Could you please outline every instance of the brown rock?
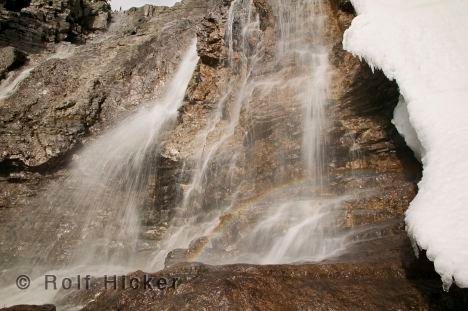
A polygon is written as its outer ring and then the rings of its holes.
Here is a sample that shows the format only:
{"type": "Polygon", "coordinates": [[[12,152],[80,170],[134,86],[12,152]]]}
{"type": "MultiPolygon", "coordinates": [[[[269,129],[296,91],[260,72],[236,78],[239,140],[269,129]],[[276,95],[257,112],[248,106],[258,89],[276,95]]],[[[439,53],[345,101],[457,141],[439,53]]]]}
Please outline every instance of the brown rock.
{"type": "MultiPolygon", "coordinates": [[[[375,262],[371,263],[325,264],[290,266],[286,265],[258,266],[247,265],[211,266],[196,263],[179,265],[152,275],[156,280],[161,277],[178,279],[176,287],[163,290],[130,289],[105,291],[100,280],[96,281],[97,286],[93,291],[76,293],[69,296],[63,301],[88,302],[83,311],[102,310],[242,310],[380,310],[443,310],[446,305],[462,306],[463,301],[442,293],[436,289],[440,281],[433,275],[406,277],[405,268],[393,263],[375,262]]],[[[143,272],[138,272],[130,275],[143,280],[143,272]]]]}

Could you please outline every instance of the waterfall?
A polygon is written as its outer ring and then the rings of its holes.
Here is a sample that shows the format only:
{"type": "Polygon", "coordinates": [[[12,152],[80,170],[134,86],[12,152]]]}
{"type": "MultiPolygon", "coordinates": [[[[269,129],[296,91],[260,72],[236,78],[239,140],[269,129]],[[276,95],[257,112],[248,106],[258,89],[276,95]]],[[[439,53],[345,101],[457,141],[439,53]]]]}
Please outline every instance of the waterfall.
{"type": "Polygon", "coordinates": [[[331,48],[324,38],[326,17],[323,12],[322,1],[299,0],[295,1],[277,0],[276,5],[279,24],[279,38],[276,58],[277,70],[288,72],[286,84],[289,89],[284,91],[296,94],[289,100],[299,107],[296,113],[302,114],[302,160],[303,180],[299,183],[286,180],[286,184],[272,191],[258,203],[248,209],[261,210],[262,218],[252,227],[248,226],[244,235],[236,245],[238,255],[234,257],[234,262],[247,262],[269,264],[301,262],[305,261],[314,262],[339,256],[345,249],[346,235],[339,230],[339,224],[343,216],[342,206],[347,197],[330,197],[326,191],[327,184],[326,155],[325,151],[326,141],[325,129],[328,121],[326,114],[329,78],[328,52],[331,48]]]}
{"type": "MultiPolygon", "coordinates": [[[[76,175],[72,175],[68,180],[71,184],[70,188],[74,189],[71,195],[67,194],[63,199],[68,200],[74,197],[75,201],[72,205],[79,216],[73,215],[73,219],[82,218],[83,222],[79,239],[85,242],[80,247],[89,254],[89,262],[96,263],[97,258],[102,259],[104,263],[121,263],[134,265],[136,256],[140,231],[140,221],[138,213],[145,201],[144,197],[150,175],[154,173],[154,164],[160,140],[167,129],[176,119],[179,109],[183,102],[186,89],[195,69],[198,59],[195,42],[193,42],[181,63],[177,72],[167,89],[163,98],[149,109],[143,109],[116,128],[106,134],[86,148],[81,154],[75,169],[76,175]]],[[[54,207],[63,204],[61,197],[54,196],[54,207]]]]}
{"type": "MultiPolygon", "coordinates": [[[[260,26],[259,15],[252,0],[234,0],[230,6],[225,40],[228,48],[227,57],[227,67],[231,73],[230,79],[219,101],[217,110],[206,127],[198,137],[200,148],[191,182],[186,188],[182,202],[165,238],[161,242],[161,249],[154,254],[153,269],[163,268],[165,256],[171,249],[188,249],[183,260],[196,260],[214,264],[237,263],[288,263],[306,261],[320,261],[338,256],[346,250],[346,235],[338,229],[343,217],[343,204],[349,197],[332,197],[327,194],[326,145],[325,131],[328,121],[326,117],[329,77],[328,53],[331,48],[324,38],[325,17],[321,1],[300,0],[294,1],[277,0],[272,2],[277,20],[276,30],[277,38],[274,59],[266,61],[265,42],[260,26]],[[302,135],[299,167],[302,173],[294,178],[288,175],[288,164],[281,160],[274,174],[275,182],[269,189],[247,195],[243,184],[250,182],[253,189],[256,182],[249,179],[257,168],[247,163],[245,144],[238,141],[246,118],[260,118],[256,114],[264,97],[272,101],[264,107],[269,114],[277,106],[290,108],[289,118],[298,121],[302,135]],[[213,202],[213,192],[223,195],[213,202]],[[237,176],[240,169],[245,169],[245,175],[237,176]]],[[[290,151],[279,148],[274,151],[279,159],[291,157],[290,151]]]]}
{"type": "MultiPolygon", "coordinates": [[[[246,101],[250,98],[255,86],[252,82],[251,76],[260,57],[262,46],[260,35],[260,23],[258,15],[254,13],[253,0],[233,0],[228,13],[228,21],[225,39],[228,46],[228,58],[227,65],[231,72],[231,76],[223,95],[217,104],[217,109],[208,125],[197,138],[203,148],[199,150],[195,173],[189,186],[185,192],[180,211],[176,216],[167,234],[167,238],[162,241],[161,248],[155,254],[151,266],[155,269],[160,269],[164,267],[164,259],[169,251],[176,248],[186,248],[195,237],[202,237],[208,234],[216,225],[226,207],[210,210],[203,209],[204,199],[206,192],[207,175],[212,169],[212,165],[219,153],[231,140],[239,124],[240,115],[246,101]],[[252,46],[247,43],[248,37],[256,37],[257,43],[252,46]],[[212,145],[208,142],[213,136],[218,137],[212,145]]],[[[240,149],[233,152],[226,161],[230,163],[228,170],[234,168],[240,149]]]]}
{"type": "MultiPolygon", "coordinates": [[[[267,38],[262,28],[262,21],[253,0],[234,0],[229,9],[225,34],[228,80],[221,88],[218,102],[205,126],[194,139],[199,147],[192,155],[191,162],[187,161],[183,174],[191,177],[190,182],[183,185],[183,197],[176,208],[164,237],[156,243],[158,247],[150,256],[142,256],[141,219],[139,212],[148,202],[148,190],[156,173],[155,161],[163,136],[174,122],[198,60],[195,42],[191,46],[163,98],[148,109],[143,109],[89,144],[76,155],[71,171],[48,189],[42,205],[48,208],[33,211],[17,226],[22,248],[26,250],[25,258],[33,258],[32,262],[23,262],[23,267],[38,266],[31,272],[37,277],[52,268],[65,267],[54,274],[91,271],[93,275],[114,272],[121,273],[139,269],[151,271],[163,269],[170,251],[183,249],[183,260],[194,260],[215,264],[239,263],[274,264],[321,261],[337,257],[347,250],[347,235],[339,229],[343,218],[343,204],[349,197],[332,195],[328,191],[326,140],[329,75],[328,53],[330,49],[323,35],[326,19],[320,0],[270,0],[276,21],[274,32],[267,38]]],[[[11,297],[11,303],[24,302],[24,296],[1,294],[11,297]]],[[[38,292],[36,303],[51,300],[38,292]]],[[[14,286],[3,290],[10,293],[14,286]]],[[[27,302],[32,302],[29,290],[27,302]]]]}
{"type": "MultiPolygon", "coordinates": [[[[154,172],[154,158],[164,134],[177,118],[178,110],[182,105],[185,93],[198,61],[195,40],[181,62],[177,72],[165,91],[165,95],[147,109],[143,109],[88,145],[77,155],[69,174],[48,188],[40,208],[29,213],[16,226],[17,243],[24,247],[24,252],[20,252],[20,256],[29,259],[20,266],[10,270],[29,272],[33,277],[38,277],[53,268],[55,275],[68,275],[88,273],[97,276],[106,273],[123,273],[140,268],[138,261],[141,220],[138,213],[145,201],[144,193],[149,184],[150,175],[154,172]]],[[[56,291],[44,292],[43,283],[34,287],[34,281],[32,286],[27,292],[19,293],[15,286],[9,287],[0,292],[0,297],[10,297],[4,304],[49,302],[56,291]]]]}

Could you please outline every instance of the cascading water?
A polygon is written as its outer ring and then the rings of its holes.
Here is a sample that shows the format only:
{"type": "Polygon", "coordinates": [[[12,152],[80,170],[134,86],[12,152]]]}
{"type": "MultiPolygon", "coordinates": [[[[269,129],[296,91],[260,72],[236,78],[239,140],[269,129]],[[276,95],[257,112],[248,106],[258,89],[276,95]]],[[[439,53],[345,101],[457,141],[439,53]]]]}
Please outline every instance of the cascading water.
{"type": "MultiPolygon", "coordinates": [[[[138,213],[145,201],[143,193],[147,186],[159,144],[166,130],[175,121],[189,82],[197,64],[196,42],[193,42],[181,63],[177,72],[161,100],[148,109],[143,109],[106,134],[98,138],[78,154],[70,174],[49,188],[40,209],[32,211],[17,225],[16,240],[24,246],[28,253],[20,252],[20,256],[29,259],[21,265],[10,270],[27,272],[33,277],[38,277],[53,268],[55,275],[89,274],[97,276],[107,273],[124,273],[144,267],[137,259],[140,253],[138,246],[141,222],[138,213]],[[28,230],[33,223],[35,230],[28,230]]],[[[21,293],[14,285],[1,291],[0,297],[8,297],[7,301],[1,301],[6,305],[18,303],[48,303],[57,292],[51,291],[44,292],[43,284],[38,281],[27,292],[21,293]]]]}
{"type": "Polygon", "coordinates": [[[327,180],[324,131],[327,125],[325,114],[328,94],[328,53],[329,49],[323,37],[325,18],[320,1],[301,0],[295,1],[276,0],[273,5],[277,20],[277,43],[273,60],[265,60],[265,44],[260,25],[260,21],[253,1],[236,0],[232,4],[229,12],[226,39],[229,48],[227,65],[231,72],[231,78],[218,105],[218,110],[199,138],[201,148],[192,181],[185,192],[182,204],[153,263],[155,268],[162,268],[166,254],[172,249],[188,248],[188,259],[217,264],[232,263],[287,263],[303,261],[319,261],[340,255],[346,248],[346,235],[338,229],[343,217],[343,203],[348,197],[334,197],[327,195],[327,180]],[[257,105],[261,104],[264,97],[271,101],[265,109],[273,111],[275,107],[288,108],[289,118],[300,121],[302,134],[300,159],[298,166],[302,173],[294,178],[287,174],[288,167],[284,159],[295,156],[289,150],[275,149],[279,164],[274,175],[275,181],[271,188],[246,196],[244,185],[239,179],[249,180],[249,173],[239,178],[236,174],[244,164],[245,170],[251,174],[258,168],[247,163],[245,146],[238,143],[244,120],[259,118],[257,105]],[[212,200],[213,193],[222,193],[221,198],[212,200]]]}
{"type": "MultiPolygon", "coordinates": [[[[217,223],[224,210],[223,208],[216,209],[209,211],[203,211],[203,200],[206,190],[207,173],[211,168],[212,162],[220,150],[230,141],[236,130],[243,105],[252,93],[254,86],[251,82],[251,75],[259,58],[258,54],[261,49],[260,32],[260,22],[258,17],[254,12],[253,1],[234,0],[228,14],[228,21],[225,39],[228,45],[228,63],[232,76],[220,101],[216,112],[204,131],[197,138],[203,147],[197,155],[198,160],[192,181],[188,188],[185,192],[181,210],[176,216],[171,228],[167,234],[167,239],[163,240],[161,249],[154,255],[153,267],[157,269],[163,268],[164,260],[168,252],[173,249],[187,247],[194,238],[207,235],[217,223]],[[248,45],[247,40],[248,35],[255,37],[259,40],[255,46],[248,45]],[[235,31],[241,34],[240,40],[235,41],[234,36],[235,31]],[[215,142],[209,145],[208,141],[216,137],[215,142]]],[[[227,161],[235,165],[239,150],[234,150],[227,161]]]]}

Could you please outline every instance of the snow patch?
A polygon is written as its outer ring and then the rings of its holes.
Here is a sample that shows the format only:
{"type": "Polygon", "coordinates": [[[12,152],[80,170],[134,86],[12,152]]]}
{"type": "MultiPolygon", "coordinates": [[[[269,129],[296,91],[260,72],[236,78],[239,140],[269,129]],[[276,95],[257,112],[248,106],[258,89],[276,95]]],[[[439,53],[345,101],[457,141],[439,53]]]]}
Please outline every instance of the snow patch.
{"type": "MultiPolygon", "coordinates": [[[[408,117],[421,145],[421,161],[424,167],[423,178],[419,185],[419,192],[406,214],[406,220],[408,232],[421,248],[427,250],[427,257],[434,262],[436,271],[440,274],[447,289],[454,280],[459,287],[468,287],[468,119],[468,4],[466,0],[439,1],[435,0],[351,0],[358,14],[345,34],[343,42],[345,49],[363,58],[374,67],[382,69],[389,79],[395,79],[406,102],[408,117]]],[[[396,123],[409,143],[413,138],[400,118],[404,112],[401,105],[397,110],[396,123]]],[[[418,147],[412,146],[416,152],[418,147]]]]}

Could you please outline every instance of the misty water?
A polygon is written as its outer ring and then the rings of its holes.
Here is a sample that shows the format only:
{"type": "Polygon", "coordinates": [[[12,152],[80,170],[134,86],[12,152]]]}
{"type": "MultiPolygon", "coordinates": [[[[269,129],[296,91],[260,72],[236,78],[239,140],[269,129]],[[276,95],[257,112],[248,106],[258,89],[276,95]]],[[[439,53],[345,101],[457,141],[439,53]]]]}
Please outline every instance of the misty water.
{"type": "MultiPolygon", "coordinates": [[[[176,125],[177,116],[198,61],[195,42],[189,47],[163,96],[85,146],[72,163],[70,175],[49,186],[41,200],[41,209],[33,211],[16,225],[18,243],[25,243],[24,260],[16,266],[3,269],[2,275],[10,279],[20,271],[38,279],[28,291],[21,292],[13,285],[0,290],[0,296],[6,297],[5,304],[54,302],[55,291],[44,293],[39,280],[44,273],[61,275],[90,274],[97,277],[106,273],[127,273],[139,269],[150,272],[163,269],[167,254],[175,249],[194,248],[188,259],[213,264],[241,263],[274,264],[321,261],[335,258],[346,252],[350,242],[349,233],[339,229],[344,217],[343,203],[351,197],[331,195],[328,188],[325,132],[332,116],[327,116],[329,76],[328,54],[331,48],[323,37],[326,18],[319,0],[272,1],[277,23],[278,38],[270,62],[264,63],[266,44],[261,28],[259,15],[252,0],[234,0],[229,11],[225,37],[227,49],[227,67],[231,75],[208,122],[195,138],[199,147],[191,157],[195,160],[187,170],[193,173],[183,192],[183,197],[161,240],[144,251],[146,241],[141,241],[142,225],[141,207],[146,204],[143,192],[149,187],[155,161],[165,134],[176,125]],[[234,143],[239,135],[241,118],[254,115],[256,100],[266,97],[274,102],[286,101],[293,119],[300,123],[300,158],[297,165],[301,175],[293,178],[288,175],[286,162],[279,161],[272,186],[250,197],[245,195],[244,186],[236,174],[245,158],[243,150],[234,143]],[[204,207],[212,191],[219,191],[229,189],[217,206],[204,207]],[[48,229],[35,232],[34,227],[48,229]]],[[[288,152],[279,146],[275,153],[286,158],[288,152]]],[[[31,69],[27,69],[14,79],[24,79],[31,69]]]]}

